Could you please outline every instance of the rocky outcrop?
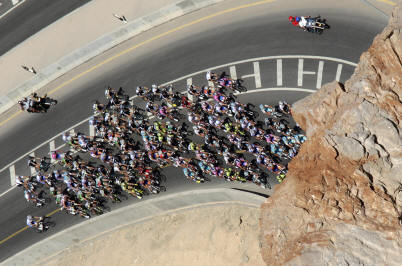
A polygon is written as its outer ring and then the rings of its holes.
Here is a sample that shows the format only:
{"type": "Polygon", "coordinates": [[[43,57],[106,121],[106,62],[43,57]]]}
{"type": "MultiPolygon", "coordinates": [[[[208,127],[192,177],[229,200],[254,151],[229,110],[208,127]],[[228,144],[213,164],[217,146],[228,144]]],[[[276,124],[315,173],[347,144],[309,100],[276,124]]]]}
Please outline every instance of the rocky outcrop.
{"type": "Polygon", "coordinates": [[[381,34],[377,36],[368,51],[363,53],[355,73],[345,85],[335,82],[326,85],[315,93],[295,103],[292,108],[294,118],[306,132],[308,139],[303,145],[298,155],[289,165],[289,172],[284,182],[276,187],[275,193],[262,206],[260,223],[261,229],[262,255],[267,265],[381,265],[402,265],[402,137],[401,133],[402,113],[402,57],[401,6],[395,8],[389,24],[381,34]]]}

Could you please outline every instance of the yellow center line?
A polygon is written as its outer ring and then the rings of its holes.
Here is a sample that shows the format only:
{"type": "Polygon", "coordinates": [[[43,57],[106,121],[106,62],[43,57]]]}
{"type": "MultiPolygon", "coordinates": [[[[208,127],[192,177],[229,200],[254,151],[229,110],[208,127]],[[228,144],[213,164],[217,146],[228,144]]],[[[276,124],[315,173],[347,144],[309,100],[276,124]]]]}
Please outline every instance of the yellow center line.
{"type": "Polygon", "coordinates": [[[0,122],[0,127],[9,121],[17,116],[23,112],[20,110],[18,110],[18,111],[14,113],[6,119],[4,121],[0,122]]]}
{"type": "MultiPolygon", "coordinates": [[[[122,56],[140,47],[180,30],[209,19],[225,14],[239,10],[260,5],[277,1],[275,0],[265,0],[238,6],[225,10],[206,16],[175,28],[153,37],[140,43],[133,46],[117,54],[110,57],[99,63],[80,73],[68,80],[64,82],[49,92],[48,95],[51,95],[60,89],[98,68],[109,62],[113,61],[113,60],[122,56]]],[[[22,111],[18,111],[5,120],[0,123],[0,127],[18,115],[22,113],[22,111]]]]}
{"type": "MultiPolygon", "coordinates": [[[[7,241],[8,240],[24,231],[30,227],[26,226],[22,228],[9,236],[4,239],[0,241],[0,245],[7,241]]],[[[58,212],[62,209],[59,208],[55,210],[44,216],[49,217],[58,212]]]]}
{"type": "Polygon", "coordinates": [[[375,1],[381,2],[394,6],[396,5],[396,3],[392,1],[388,0],[377,0],[375,1]]]}
{"type": "Polygon", "coordinates": [[[0,245],[2,244],[11,238],[26,230],[28,227],[29,226],[26,226],[16,232],[12,234],[4,239],[0,241],[0,245]]]}
{"type": "MultiPolygon", "coordinates": [[[[69,80],[64,82],[49,92],[48,95],[50,95],[74,81],[98,68],[107,63],[123,55],[144,45],[185,28],[209,19],[225,14],[246,8],[251,7],[257,6],[262,4],[271,3],[277,0],[264,0],[248,4],[242,5],[232,8],[221,11],[193,21],[170,30],[163,33],[155,36],[131,47],[117,54],[112,56],[82,72],[78,74],[69,80]]],[[[29,226],[25,226],[25,227],[12,234],[6,238],[0,241],[0,245],[13,237],[26,230],[29,226]]],[[[19,110],[4,121],[0,123],[0,127],[12,119],[23,112],[19,110]]],[[[61,210],[57,209],[45,216],[49,217],[54,214],[61,210]]]]}
{"type": "Polygon", "coordinates": [[[83,76],[89,73],[105,64],[130,52],[138,48],[161,38],[168,35],[193,25],[224,14],[236,11],[242,9],[259,5],[276,1],[277,0],[264,0],[248,4],[242,5],[232,8],[228,9],[209,15],[177,27],[153,37],[140,43],[126,49],[121,52],[116,54],[93,66],[61,84],[49,92],[48,95],[50,95],[74,81],[83,76]]]}
{"type": "Polygon", "coordinates": [[[48,214],[44,216],[49,217],[58,212],[62,210],[59,208],[56,209],[48,214]]]}

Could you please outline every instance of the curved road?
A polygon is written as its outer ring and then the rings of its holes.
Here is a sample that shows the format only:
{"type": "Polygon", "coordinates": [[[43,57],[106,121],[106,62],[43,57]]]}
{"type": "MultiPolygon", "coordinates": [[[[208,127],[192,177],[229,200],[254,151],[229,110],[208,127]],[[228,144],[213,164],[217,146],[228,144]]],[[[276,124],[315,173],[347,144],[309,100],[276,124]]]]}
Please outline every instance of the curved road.
{"type": "MultiPolygon", "coordinates": [[[[70,0],[66,1],[60,0],[45,0],[37,1],[27,0],[16,7],[9,13],[0,19],[0,56],[19,44],[39,31],[74,10],[89,2],[91,0],[70,0]]],[[[11,7],[11,0],[3,0],[2,9],[11,7]]]]}
{"type": "MultiPolygon", "coordinates": [[[[334,80],[337,75],[340,63],[342,65],[339,80],[344,82],[353,73],[354,67],[348,64],[322,58],[314,58],[298,57],[298,55],[308,55],[337,58],[357,63],[361,53],[368,48],[373,38],[387,23],[386,19],[365,6],[353,9],[329,8],[318,6],[312,11],[296,4],[287,6],[276,2],[234,11],[194,25],[173,33],[167,38],[162,38],[139,48],[105,65],[51,95],[61,101],[50,113],[43,115],[27,115],[14,121],[0,137],[0,147],[2,147],[1,166],[7,164],[46,140],[88,117],[91,113],[91,102],[95,99],[103,99],[105,86],[123,86],[129,94],[133,94],[136,85],[148,85],[155,82],[160,84],[198,71],[219,65],[228,64],[224,69],[228,74],[232,65],[239,77],[244,76],[248,89],[257,91],[240,97],[240,101],[257,103],[274,103],[281,99],[285,99],[291,103],[305,96],[310,92],[289,90],[283,88],[314,89],[319,85],[319,78],[322,84],[334,80]],[[321,36],[309,34],[289,25],[287,21],[288,14],[320,14],[328,20],[332,28],[321,36]],[[260,57],[292,55],[294,57],[265,60],[260,57]],[[263,88],[282,88],[276,91],[268,92],[263,88]],[[282,66],[281,79],[278,75],[278,65],[282,66]],[[230,63],[241,60],[247,61],[239,64],[230,63]]],[[[21,190],[17,188],[0,197],[0,208],[2,212],[0,219],[0,241],[22,228],[27,213],[44,215],[56,209],[54,205],[41,209],[35,209],[26,203],[21,190]]],[[[53,83],[53,87],[81,72],[93,65],[127,48],[173,28],[231,7],[236,6],[246,1],[232,0],[175,20],[143,34],[115,48],[53,83]]],[[[81,218],[58,213],[53,215],[57,225],[56,229],[40,235],[27,230],[20,233],[0,244],[0,261],[39,240],[53,233],[80,222],[81,218]]],[[[181,173],[175,169],[166,169],[168,194],[201,186],[185,180],[181,173]]],[[[218,179],[201,187],[221,186],[234,187],[266,193],[252,184],[247,185],[229,184],[218,179]]],[[[8,171],[3,171],[0,175],[0,188],[6,187],[10,180],[8,171]]],[[[24,168],[25,161],[16,164],[17,174],[29,174],[29,169],[24,168]]],[[[204,84],[204,74],[192,76],[193,83],[204,84]]],[[[48,145],[35,152],[39,156],[43,156],[50,150],[48,145]]],[[[175,83],[178,88],[183,88],[186,83],[186,79],[175,83]]],[[[79,131],[88,132],[86,123],[79,131]]],[[[122,206],[132,203],[133,199],[118,205],[122,206]]],[[[56,141],[56,147],[62,143],[56,141]]]]}

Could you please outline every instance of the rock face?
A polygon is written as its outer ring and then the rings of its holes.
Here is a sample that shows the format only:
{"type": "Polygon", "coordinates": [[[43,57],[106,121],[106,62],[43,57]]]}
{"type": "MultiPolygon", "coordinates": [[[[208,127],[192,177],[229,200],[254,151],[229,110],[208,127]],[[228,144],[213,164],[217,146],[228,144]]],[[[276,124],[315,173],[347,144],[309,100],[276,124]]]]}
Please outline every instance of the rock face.
{"type": "Polygon", "coordinates": [[[288,176],[282,184],[277,186],[274,195],[262,205],[260,224],[261,228],[262,256],[267,265],[402,265],[402,139],[401,135],[402,111],[402,5],[395,8],[389,24],[381,34],[377,36],[368,51],[362,54],[359,65],[350,80],[344,85],[334,82],[326,85],[315,93],[293,105],[292,110],[294,118],[306,132],[308,140],[303,145],[298,155],[289,165],[288,176]]]}

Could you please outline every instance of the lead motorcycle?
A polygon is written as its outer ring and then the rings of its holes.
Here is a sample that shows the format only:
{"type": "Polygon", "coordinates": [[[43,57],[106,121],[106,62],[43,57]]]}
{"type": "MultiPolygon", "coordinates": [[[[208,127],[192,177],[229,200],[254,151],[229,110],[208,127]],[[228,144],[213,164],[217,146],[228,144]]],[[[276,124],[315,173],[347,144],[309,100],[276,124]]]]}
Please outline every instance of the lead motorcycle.
{"type": "Polygon", "coordinates": [[[289,20],[294,26],[297,26],[302,28],[306,31],[313,33],[322,34],[325,29],[329,29],[331,27],[326,23],[326,19],[323,19],[319,16],[313,18],[309,16],[297,16],[295,17],[291,16],[290,15],[289,20]]]}
{"type": "Polygon", "coordinates": [[[48,109],[52,106],[57,104],[57,100],[53,99],[52,99],[45,94],[43,98],[34,93],[27,98],[23,98],[22,100],[18,101],[18,103],[20,106],[21,110],[25,110],[30,113],[42,113],[47,112],[48,109]]]}

